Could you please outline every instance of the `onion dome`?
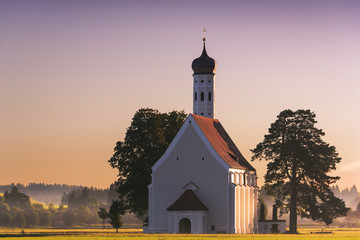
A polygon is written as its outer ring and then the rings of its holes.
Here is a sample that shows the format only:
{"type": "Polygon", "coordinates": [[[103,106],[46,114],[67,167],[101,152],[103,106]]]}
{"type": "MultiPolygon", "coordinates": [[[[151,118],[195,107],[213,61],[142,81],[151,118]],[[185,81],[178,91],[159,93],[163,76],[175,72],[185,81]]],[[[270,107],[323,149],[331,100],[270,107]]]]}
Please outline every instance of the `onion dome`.
{"type": "Polygon", "coordinates": [[[217,67],[216,61],[212,58],[208,56],[206,51],[205,44],[205,39],[204,37],[204,42],[203,49],[202,53],[200,57],[193,60],[192,64],[192,68],[194,72],[194,75],[209,74],[215,74],[215,71],[217,67]]]}

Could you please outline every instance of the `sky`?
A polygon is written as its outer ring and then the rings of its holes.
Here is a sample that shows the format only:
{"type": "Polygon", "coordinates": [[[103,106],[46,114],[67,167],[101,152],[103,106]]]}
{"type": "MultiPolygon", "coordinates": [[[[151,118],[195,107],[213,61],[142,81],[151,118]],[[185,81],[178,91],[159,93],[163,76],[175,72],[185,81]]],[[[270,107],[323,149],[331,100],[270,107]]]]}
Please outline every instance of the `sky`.
{"type": "MultiPolygon", "coordinates": [[[[134,114],[140,108],[153,108],[163,112],[182,109],[187,113],[192,113],[192,60],[200,56],[202,48],[203,27],[207,29],[207,53],[217,61],[216,82],[216,115],[245,157],[250,161],[252,149],[259,143],[278,114],[285,109],[310,109],[316,113],[317,126],[325,132],[324,140],[335,146],[342,160],[333,174],[342,177],[338,183],[341,188],[350,187],[355,184],[360,190],[360,93],[360,2],[348,0],[262,1],[107,1],[1,0],[0,6],[0,184],[37,182],[73,184],[105,188],[115,181],[117,173],[108,163],[116,142],[122,140],[134,114]]],[[[257,170],[260,186],[266,171],[266,161],[256,161],[252,163],[257,170]]]]}

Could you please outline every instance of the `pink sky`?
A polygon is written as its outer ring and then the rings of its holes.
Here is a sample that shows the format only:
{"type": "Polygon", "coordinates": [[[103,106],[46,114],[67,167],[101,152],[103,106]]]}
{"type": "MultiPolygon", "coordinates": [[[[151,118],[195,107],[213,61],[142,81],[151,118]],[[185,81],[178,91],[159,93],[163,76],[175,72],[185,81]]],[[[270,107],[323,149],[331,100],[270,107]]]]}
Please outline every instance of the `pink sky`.
{"type": "MultiPolygon", "coordinates": [[[[335,146],[343,159],[336,173],[343,178],[338,182],[342,188],[356,184],[360,189],[360,113],[359,109],[360,97],[360,1],[267,1],[263,3],[252,1],[172,1],[82,1],[22,1],[10,0],[0,2],[0,111],[1,115],[0,136],[0,184],[37,182],[75,184],[102,187],[106,187],[116,179],[116,172],[106,162],[111,157],[116,141],[122,140],[133,115],[141,107],[156,108],[163,112],[183,109],[189,114],[192,110],[192,78],[191,61],[202,53],[202,28],[207,27],[207,49],[210,56],[216,59],[218,65],[216,80],[216,115],[247,159],[251,157],[250,150],[260,142],[279,112],[288,108],[295,110],[301,108],[314,110],[317,115],[318,126],[326,132],[325,140],[335,146]]],[[[261,183],[266,169],[266,162],[254,162],[261,183]]]]}

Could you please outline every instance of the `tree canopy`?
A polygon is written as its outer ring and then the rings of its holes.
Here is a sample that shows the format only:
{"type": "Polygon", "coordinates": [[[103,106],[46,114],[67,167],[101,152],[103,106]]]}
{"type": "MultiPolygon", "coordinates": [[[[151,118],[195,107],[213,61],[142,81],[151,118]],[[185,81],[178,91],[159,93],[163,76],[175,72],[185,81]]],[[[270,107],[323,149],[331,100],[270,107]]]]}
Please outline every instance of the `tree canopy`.
{"type": "Polygon", "coordinates": [[[30,197],[25,194],[21,192],[19,192],[18,188],[14,186],[15,187],[12,187],[10,194],[7,190],[4,194],[4,199],[5,203],[9,205],[11,207],[18,207],[22,209],[27,209],[31,207],[30,197]]]}
{"type": "Polygon", "coordinates": [[[309,110],[300,110],[294,111],[288,110],[284,110],[277,117],[276,121],[272,123],[263,141],[252,150],[253,154],[252,160],[261,159],[268,161],[267,170],[265,177],[265,187],[269,194],[274,195],[276,207],[280,208],[280,213],[283,214],[290,211],[290,233],[297,233],[297,215],[327,224],[331,224],[335,218],[345,216],[348,210],[345,206],[344,201],[334,196],[329,186],[337,181],[339,177],[327,175],[337,168],[336,166],[341,160],[334,146],[331,146],[322,139],[325,134],[322,130],[315,127],[316,122],[315,113],[309,110]]]}
{"type": "Polygon", "coordinates": [[[75,209],[81,207],[83,207],[98,208],[99,204],[98,200],[94,197],[90,195],[90,191],[88,187],[84,187],[81,192],[74,190],[69,193],[68,204],[69,209],[75,209]]]}
{"type": "Polygon", "coordinates": [[[112,216],[110,222],[112,226],[116,229],[116,233],[118,233],[118,229],[122,226],[121,215],[119,214],[114,215],[116,216],[112,216]]]}
{"type": "Polygon", "coordinates": [[[100,211],[99,209],[98,214],[99,218],[101,218],[103,222],[103,229],[105,229],[105,221],[107,217],[108,219],[109,215],[106,209],[102,207],[100,207],[100,211]]]}
{"type": "Polygon", "coordinates": [[[114,202],[117,206],[121,206],[125,210],[129,210],[139,216],[146,215],[148,207],[148,190],[147,186],[151,183],[151,168],[162,155],[177,133],[182,125],[186,117],[185,111],[174,111],[167,113],[161,113],[157,110],[147,108],[147,109],[142,108],[137,111],[133,117],[131,125],[127,129],[126,135],[124,141],[117,142],[114,149],[114,153],[109,162],[111,166],[119,170],[117,186],[117,190],[119,194],[119,199],[114,202]]]}
{"type": "Polygon", "coordinates": [[[51,226],[56,227],[63,227],[84,226],[92,224],[96,224],[100,222],[99,214],[97,214],[99,206],[98,200],[90,194],[95,192],[86,187],[81,190],[74,190],[69,193],[68,204],[69,208],[64,208],[61,204],[57,210],[51,202],[46,209],[42,203],[31,203],[31,200],[29,196],[21,192],[16,186],[12,186],[11,192],[5,191],[4,196],[0,196],[0,226],[15,227],[47,227],[51,226]]]}

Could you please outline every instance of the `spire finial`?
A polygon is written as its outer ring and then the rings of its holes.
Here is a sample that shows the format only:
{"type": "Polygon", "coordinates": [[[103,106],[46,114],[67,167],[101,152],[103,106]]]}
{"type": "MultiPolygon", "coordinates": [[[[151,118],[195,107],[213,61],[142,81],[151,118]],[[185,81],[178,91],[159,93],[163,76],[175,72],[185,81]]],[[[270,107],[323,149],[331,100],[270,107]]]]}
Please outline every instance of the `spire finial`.
{"type": "Polygon", "coordinates": [[[205,43],[206,39],[206,28],[203,28],[203,36],[204,34],[203,40],[205,43]]]}

